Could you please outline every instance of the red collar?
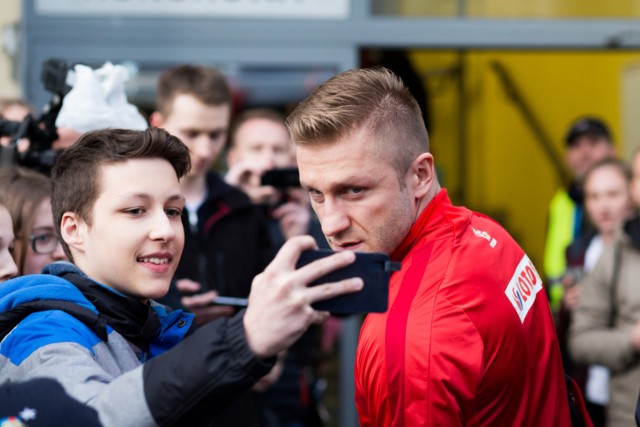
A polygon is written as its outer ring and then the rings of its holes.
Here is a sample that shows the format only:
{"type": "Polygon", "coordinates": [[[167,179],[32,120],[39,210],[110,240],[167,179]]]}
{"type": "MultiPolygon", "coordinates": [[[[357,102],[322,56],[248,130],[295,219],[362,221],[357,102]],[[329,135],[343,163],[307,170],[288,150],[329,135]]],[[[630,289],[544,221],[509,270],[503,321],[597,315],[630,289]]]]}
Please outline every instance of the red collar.
{"type": "Polygon", "coordinates": [[[460,213],[457,214],[450,200],[446,189],[441,189],[428,204],[413,225],[405,238],[399,246],[395,249],[391,255],[391,259],[395,261],[401,261],[416,243],[425,236],[428,235],[430,240],[434,240],[445,235],[450,235],[456,226],[452,222],[460,213]],[[448,227],[442,227],[447,224],[451,225],[448,227]]]}

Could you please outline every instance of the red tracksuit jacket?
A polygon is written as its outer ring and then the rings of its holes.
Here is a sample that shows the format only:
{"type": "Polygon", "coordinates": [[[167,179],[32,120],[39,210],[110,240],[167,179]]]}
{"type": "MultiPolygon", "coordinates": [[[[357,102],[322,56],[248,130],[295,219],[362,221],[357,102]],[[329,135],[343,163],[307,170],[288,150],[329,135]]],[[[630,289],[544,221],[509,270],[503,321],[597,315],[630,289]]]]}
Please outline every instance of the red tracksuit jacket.
{"type": "Polygon", "coordinates": [[[428,205],[403,242],[392,255],[392,259],[403,262],[401,270],[393,274],[390,282],[389,309],[385,314],[368,314],[361,331],[355,366],[356,402],[362,427],[475,426],[569,426],[570,418],[563,369],[549,304],[540,277],[528,257],[503,228],[488,217],[452,205],[444,189],[428,205]]]}

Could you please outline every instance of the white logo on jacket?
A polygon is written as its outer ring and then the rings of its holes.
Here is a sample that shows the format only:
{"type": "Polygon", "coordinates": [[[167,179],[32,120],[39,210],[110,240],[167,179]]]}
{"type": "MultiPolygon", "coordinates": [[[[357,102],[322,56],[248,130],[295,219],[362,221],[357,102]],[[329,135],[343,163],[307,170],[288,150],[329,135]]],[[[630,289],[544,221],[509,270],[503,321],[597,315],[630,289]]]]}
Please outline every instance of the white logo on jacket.
{"type": "Polygon", "coordinates": [[[486,231],[482,231],[471,227],[473,232],[476,237],[478,237],[486,239],[489,243],[491,248],[495,247],[497,243],[496,239],[491,237],[486,231]]]}
{"type": "Polygon", "coordinates": [[[534,303],[536,298],[536,294],[543,288],[542,284],[543,282],[528,256],[525,254],[516,268],[514,273],[505,290],[505,294],[515,309],[522,323],[524,322],[527,314],[534,303]]]}

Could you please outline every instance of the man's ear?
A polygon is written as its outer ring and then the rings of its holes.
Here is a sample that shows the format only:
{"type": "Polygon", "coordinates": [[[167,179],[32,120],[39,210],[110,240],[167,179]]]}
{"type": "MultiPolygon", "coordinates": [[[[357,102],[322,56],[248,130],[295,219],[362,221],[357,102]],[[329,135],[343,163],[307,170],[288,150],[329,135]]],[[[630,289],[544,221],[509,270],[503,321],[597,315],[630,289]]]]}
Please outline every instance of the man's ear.
{"type": "Polygon", "coordinates": [[[426,195],[433,189],[435,184],[437,187],[437,178],[435,175],[434,159],[431,153],[422,153],[415,159],[410,168],[411,180],[411,184],[413,187],[415,197],[419,199],[426,195]]]}
{"type": "Polygon", "coordinates": [[[75,251],[82,252],[84,251],[84,235],[83,231],[86,225],[74,212],[65,212],[63,215],[61,220],[60,237],[69,247],[75,251]]]}
{"type": "Polygon", "coordinates": [[[157,111],[155,111],[150,115],[149,120],[150,126],[155,127],[163,127],[164,123],[164,119],[161,113],[157,111]]]}

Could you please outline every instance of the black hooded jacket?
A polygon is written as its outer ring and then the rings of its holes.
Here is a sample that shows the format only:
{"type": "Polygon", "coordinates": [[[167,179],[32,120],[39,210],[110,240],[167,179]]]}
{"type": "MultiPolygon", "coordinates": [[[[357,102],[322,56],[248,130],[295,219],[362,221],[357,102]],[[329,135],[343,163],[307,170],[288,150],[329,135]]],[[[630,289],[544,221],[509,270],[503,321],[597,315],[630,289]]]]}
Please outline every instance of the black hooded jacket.
{"type": "MultiPolygon", "coordinates": [[[[185,234],[185,247],[174,279],[188,278],[200,283],[203,291],[216,290],[220,295],[238,297],[247,297],[254,277],[263,271],[275,254],[269,235],[267,219],[263,211],[251,203],[248,197],[241,191],[229,185],[215,172],[210,172],[207,176],[208,195],[198,210],[198,230],[191,230],[186,209],[182,218],[185,234]]],[[[180,294],[172,283],[170,291],[160,302],[177,309],[182,307],[180,303],[180,294]]]]}

